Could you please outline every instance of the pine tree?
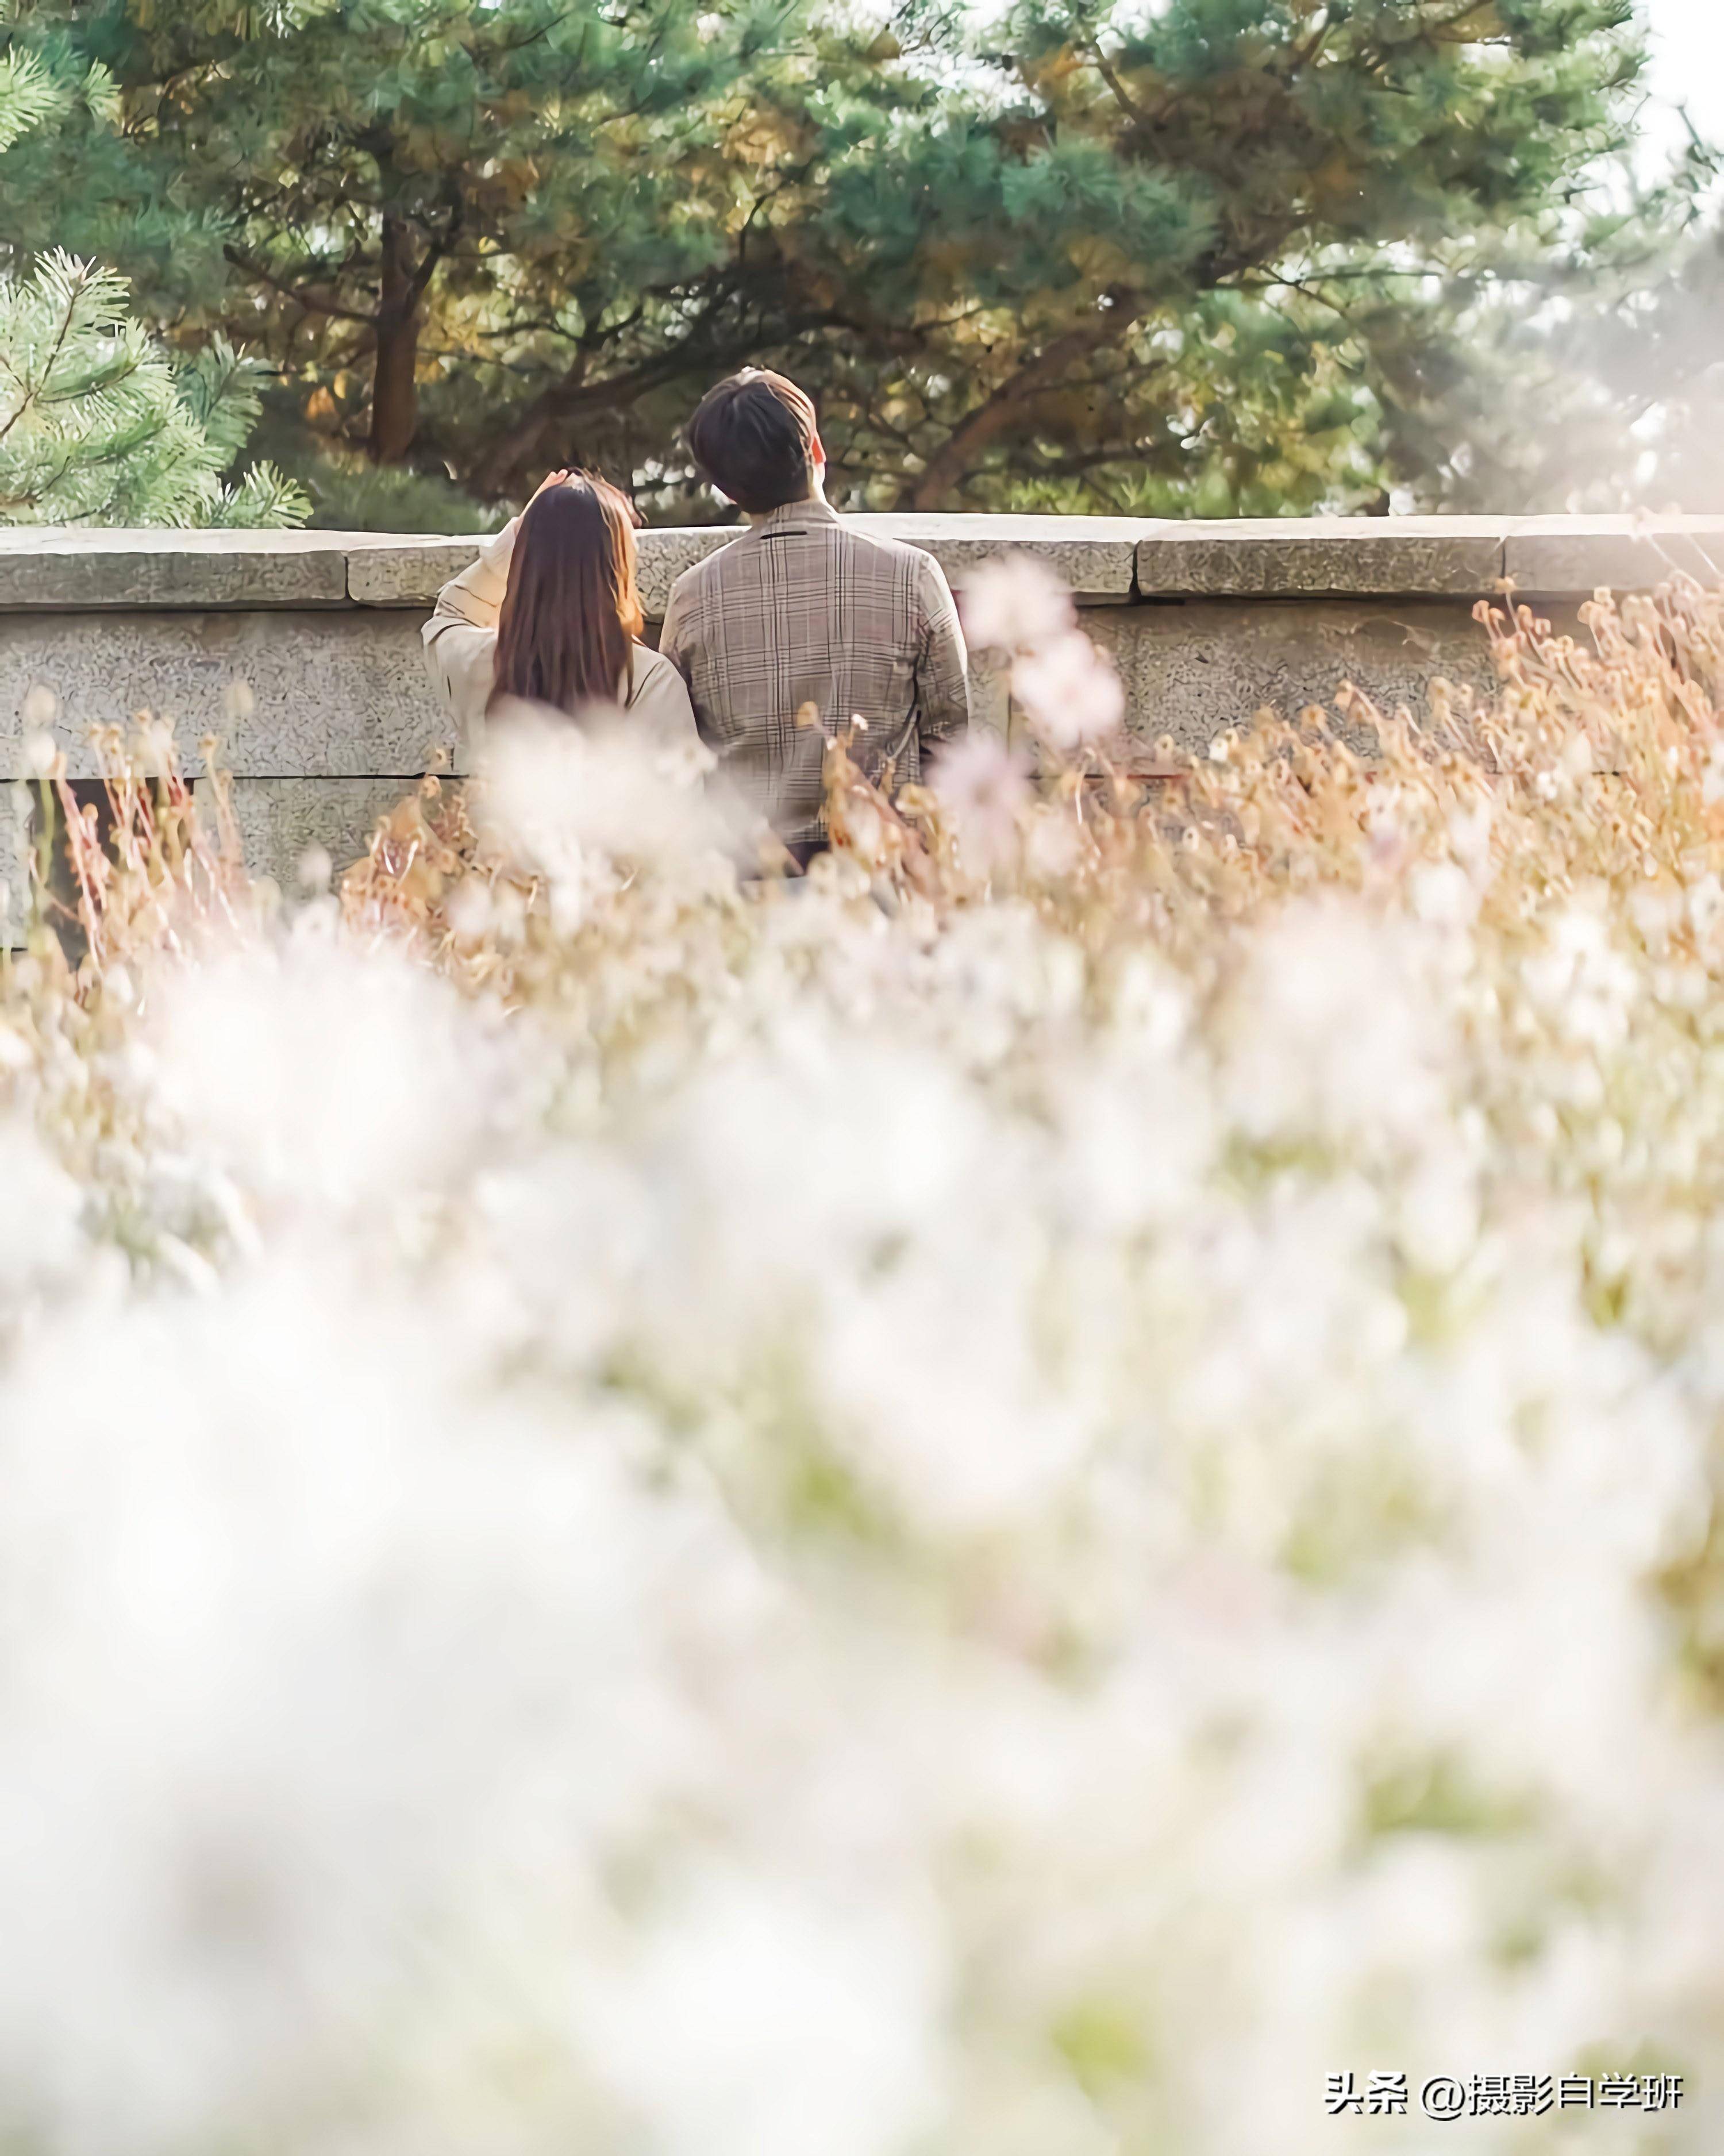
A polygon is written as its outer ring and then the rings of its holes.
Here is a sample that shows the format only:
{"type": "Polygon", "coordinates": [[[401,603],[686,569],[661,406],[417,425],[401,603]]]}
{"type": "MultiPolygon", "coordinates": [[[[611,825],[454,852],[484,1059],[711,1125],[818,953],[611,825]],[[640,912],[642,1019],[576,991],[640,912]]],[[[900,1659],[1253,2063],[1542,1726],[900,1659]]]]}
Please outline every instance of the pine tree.
{"type": "MultiPolygon", "coordinates": [[[[1389,484],[1435,485],[1434,444],[1417,442],[1420,367],[1463,364],[1449,331],[1483,289],[1573,271],[1609,219],[1601,168],[1626,141],[1641,52],[1632,0],[1172,0],[1152,11],[1110,0],[1028,0],[993,42],[1000,104],[991,127],[933,124],[905,152],[925,168],[924,212],[875,250],[868,288],[879,333],[843,356],[830,387],[852,485],[881,502],[923,509],[1024,502],[1204,512],[1367,503],[1389,484]]],[[[875,167],[835,175],[834,196],[901,203],[906,191],[875,167]]]]}
{"type": "MultiPolygon", "coordinates": [[[[0,277],[0,523],[281,525],[302,521],[307,506],[300,491],[269,465],[257,465],[231,486],[222,478],[244,449],[259,405],[256,369],[218,338],[188,362],[177,364],[129,313],[127,282],[115,273],[55,249],[20,274],[0,277]]],[[[0,56],[0,154],[78,113],[102,125],[114,118],[118,95],[100,65],[73,67],[17,49],[0,56]]]]}
{"type": "Polygon", "coordinates": [[[1532,511],[1595,510],[1714,511],[1724,491],[1719,355],[1724,346],[1724,231],[1716,216],[1721,154],[1696,137],[1672,178],[1636,208],[1619,260],[1606,259],[1541,307],[1536,293],[1490,295],[1454,326],[1465,362],[1413,388],[1400,417],[1440,450],[1441,499],[1460,511],[1510,505],[1532,511]],[[1650,257],[1641,240],[1649,228],[1666,244],[1650,257]]]}
{"type": "Polygon", "coordinates": [[[301,416],[342,441],[362,436],[376,462],[459,469],[495,494],[564,444],[569,428],[597,419],[601,436],[585,453],[613,466],[668,447],[668,429],[631,426],[633,408],[663,388],[735,362],[788,329],[782,223],[772,208],[793,165],[823,166],[854,146],[898,95],[880,74],[874,105],[853,111],[848,82],[870,65],[856,41],[816,36],[793,3],[708,7],[706,0],[628,0],[571,9],[563,0],[326,0],[259,10],[247,0],[122,0],[77,24],[80,48],[115,73],[126,103],[128,141],[208,214],[225,214],[235,289],[219,314],[195,316],[257,336],[300,384],[301,416]]]}
{"type": "Polygon", "coordinates": [[[603,8],[543,0],[110,0],[51,22],[53,0],[13,0],[29,9],[28,36],[109,70],[123,104],[122,149],[80,122],[105,259],[131,274],[141,302],[178,342],[221,334],[266,351],[281,384],[265,412],[272,447],[299,459],[309,435],[494,501],[520,497],[548,463],[598,464],[656,513],[712,515],[678,444],[680,420],[711,377],[747,360],[784,366],[820,397],[835,494],[854,506],[1092,508],[1213,515],[1442,499],[1455,480],[1447,418],[1493,384],[1467,347],[1487,314],[1623,245],[1598,175],[1626,139],[1640,53],[1633,0],[1027,0],[976,49],[956,0],[906,0],[890,31],[836,28],[813,0],[610,0],[603,8]],[[162,256],[160,230],[187,218],[187,245],[162,256]],[[230,281],[208,272],[218,242],[230,281]]]}

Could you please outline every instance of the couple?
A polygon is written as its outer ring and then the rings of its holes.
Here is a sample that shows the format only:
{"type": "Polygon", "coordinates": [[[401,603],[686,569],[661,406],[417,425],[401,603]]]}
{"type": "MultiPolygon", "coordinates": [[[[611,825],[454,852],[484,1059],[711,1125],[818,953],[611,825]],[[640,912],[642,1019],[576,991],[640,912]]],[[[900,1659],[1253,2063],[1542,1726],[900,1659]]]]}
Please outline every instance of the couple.
{"type": "Polygon", "coordinates": [[[747,515],[752,528],[676,579],[656,653],[642,644],[632,506],[619,491],[591,474],[556,472],[468,570],[442,589],[423,635],[434,676],[459,721],[471,729],[502,701],[522,700],[577,716],[589,704],[618,705],[631,717],[675,732],[697,730],[729,779],[769,824],[800,866],[824,847],[821,731],[798,726],[798,711],[813,704],[827,728],[865,721],[851,752],[870,777],[898,786],[920,780],[930,751],[963,734],[969,720],[965,644],[947,578],[930,555],[844,522],[824,499],[824,454],[811,400],[785,377],[751,368],[717,385],[700,403],[686,439],[700,475],[747,515]]]}

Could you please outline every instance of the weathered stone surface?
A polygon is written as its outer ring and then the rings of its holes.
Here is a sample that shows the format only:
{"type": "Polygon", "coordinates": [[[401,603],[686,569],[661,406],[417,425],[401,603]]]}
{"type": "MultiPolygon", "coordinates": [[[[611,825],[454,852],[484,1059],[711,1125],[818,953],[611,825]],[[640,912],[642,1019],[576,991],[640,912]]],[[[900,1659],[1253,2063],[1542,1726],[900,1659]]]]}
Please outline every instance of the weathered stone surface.
{"type": "MultiPolygon", "coordinates": [[[[0,610],[302,607],[313,604],[429,608],[440,585],[471,562],[479,538],[334,532],[264,533],[18,528],[0,531],[0,610]]],[[[1131,543],[1137,527],[1116,520],[870,516],[857,523],[926,546],[957,582],[975,563],[1010,547],[1028,547],[1048,558],[1082,593],[1121,598],[1131,591],[1131,543]]],[[[735,526],[644,531],[639,540],[643,599],[650,616],[659,616],[675,576],[738,535],[735,526]]]]}
{"type": "MultiPolygon", "coordinates": [[[[0,617],[0,755],[8,774],[18,769],[24,700],[34,683],[49,687],[58,703],[53,730],[66,747],[74,776],[91,773],[87,730],[149,708],[173,720],[192,769],[203,735],[218,733],[227,768],[244,778],[409,778],[447,760],[462,767],[454,729],[423,673],[417,612],[382,608],[344,614],[64,615],[0,617]],[[230,715],[234,689],[244,688],[240,716],[230,715]]],[[[1167,605],[1085,608],[1084,626],[1117,656],[1137,734],[1151,742],[1163,730],[1194,746],[1268,702],[1285,710],[1328,699],[1347,677],[1386,703],[1419,696],[1434,675],[1487,683],[1489,651],[1464,602],[1186,602],[1167,605]]],[[[1003,680],[978,660],[971,674],[977,720],[998,728],[1008,721],[1003,680]]]]}
{"type": "Polygon", "coordinates": [[[1096,610],[1085,618],[1085,629],[1113,654],[1125,684],[1133,734],[1150,744],[1166,733],[1181,747],[1200,750],[1227,727],[1247,724],[1265,706],[1290,718],[1306,706],[1331,704],[1340,684],[1350,680],[1388,708],[1405,701],[1417,710],[1437,676],[1488,689],[1492,677],[1488,644],[1464,602],[1188,602],[1173,605],[1096,610]]]}
{"type": "Polygon", "coordinates": [[[346,560],[346,594],[355,604],[371,606],[411,606],[428,611],[440,587],[471,564],[483,540],[479,536],[454,538],[344,534],[348,547],[346,560]]]}
{"type": "MultiPolygon", "coordinates": [[[[334,778],[234,779],[230,794],[248,869],[255,875],[271,877],[290,897],[299,893],[299,865],[309,851],[320,847],[328,855],[336,876],[364,855],[375,824],[411,790],[412,780],[392,777],[334,778]]],[[[194,798],[207,792],[207,781],[194,785],[194,798]]]]}
{"type": "Polygon", "coordinates": [[[1141,596],[1482,595],[1491,592],[1503,572],[1505,521],[1450,517],[1387,519],[1338,518],[1163,521],[1139,540],[1137,550],[1137,589],[1141,596]]]}
{"type": "Polygon", "coordinates": [[[0,950],[20,947],[28,896],[27,864],[28,803],[14,787],[7,786],[0,800],[0,892],[3,892],[3,917],[0,917],[0,950]]]}
{"type": "MultiPolygon", "coordinates": [[[[342,534],[30,533],[0,533],[0,778],[19,770],[25,700],[34,683],[51,690],[74,776],[92,773],[86,731],[148,707],[175,720],[193,774],[202,735],[220,733],[253,866],[292,890],[299,858],[315,844],[341,867],[361,855],[372,826],[424,770],[460,760],[452,726],[425,674],[418,628],[440,583],[470,559],[476,541],[342,534]]],[[[1716,583],[1724,562],[1724,519],[1431,521],[1152,526],[1106,521],[892,518],[869,522],[931,547],[958,586],[979,561],[1017,545],[1048,558],[1086,598],[1083,625],[1116,655],[1145,763],[1162,733],[1197,750],[1266,704],[1290,715],[1352,680],[1383,705],[1420,706],[1436,675],[1488,690],[1491,655],[1470,608],[1505,571],[1568,626],[1575,601],[1600,585],[1643,588],[1680,567],[1716,583]]],[[[674,575],[734,535],[716,527],[641,534],[642,578],[650,614],[659,613],[674,575]]],[[[977,721],[1003,728],[1009,720],[1002,678],[978,660],[971,674],[977,721]]],[[[11,821],[0,815],[0,886],[19,872],[11,821]]]]}
{"type": "Polygon", "coordinates": [[[859,516],[846,520],[863,529],[921,546],[939,562],[955,588],[962,588],[968,576],[980,565],[1010,552],[1032,552],[1061,578],[1081,604],[1124,601],[1132,594],[1135,549],[1147,526],[1139,520],[1120,518],[921,514],[859,516]]]}
{"type": "Polygon", "coordinates": [[[968,675],[972,723],[1003,736],[1009,735],[1011,719],[1008,677],[1006,670],[990,663],[981,655],[972,651],[968,675]]]}
{"type": "Polygon", "coordinates": [[[105,608],[300,607],[346,603],[348,535],[335,532],[167,531],[160,530],[72,531],[34,527],[0,529],[0,610],[105,608]]]}
{"type": "Polygon", "coordinates": [[[1534,598],[1589,597],[1600,588],[1626,591],[1649,589],[1680,571],[1714,586],[1724,581],[1724,518],[1691,516],[1649,519],[1624,516],[1594,518],[1553,517],[1519,520],[1511,526],[1506,545],[1505,573],[1521,593],[1534,598]]]}
{"type": "Polygon", "coordinates": [[[87,732],[147,708],[173,721],[190,767],[197,767],[196,744],[210,732],[222,736],[226,767],[244,777],[418,775],[455,748],[454,731],[425,672],[417,614],[382,611],[339,613],[61,614],[0,616],[0,767],[8,777],[17,772],[25,700],[33,684],[49,688],[59,704],[53,730],[66,747],[74,776],[93,771],[87,732]]]}
{"type": "MultiPolygon", "coordinates": [[[[1585,596],[1599,584],[1643,588],[1678,568],[1715,580],[1724,574],[1724,519],[1696,517],[1285,519],[1155,522],[1134,519],[882,515],[854,518],[855,524],[926,547],[959,587],[979,563],[1009,550],[1028,551],[1047,562],[1090,605],[1163,597],[1475,596],[1490,593],[1506,574],[1532,595],[1585,596]]],[[[470,561],[477,538],[334,532],[77,531],[29,528],[0,531],[0,611],[430,607],[439,585],[470,561]]],[[[642,593],[649,616],[659,616],[676,575],[737,535],[735,526],[654,530],[639,534],[642,593]]]]}
{"type": "Polygon", "coordinates": [[[738,526],[653,529],[637,534],[639,590],[643,606],[650,620],[662,619],[672,584],[682,572],[740,535],[738,526]]]}

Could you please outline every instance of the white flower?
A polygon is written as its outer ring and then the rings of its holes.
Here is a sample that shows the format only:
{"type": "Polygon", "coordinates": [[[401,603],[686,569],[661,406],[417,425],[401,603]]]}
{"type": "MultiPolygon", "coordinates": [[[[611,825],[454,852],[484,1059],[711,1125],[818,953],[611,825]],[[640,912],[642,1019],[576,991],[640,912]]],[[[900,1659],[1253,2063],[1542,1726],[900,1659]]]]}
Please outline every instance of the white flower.
{"type": "MultiPolygon", "coordinates": [[[[23,1119],[14,1114],[0,1116],[0,1314],[32,1285],[42,1284],[78,1261],[87,1250],[80,1231],[83,1199],[78,1184],[51,1156],[23,1119]]],[[[8,1054],[3,1043],[18,1039],[8,1031],[0,1041],[0,1070],[27,1068],[28,1050],[19,1042],[24,1057],[8,1054]]]]}
{"type": "Polygon", "coordinates": [[[1075,614],[1070,595],[1052,572],[1037,557],[1022,553],[1009,553],[980,566],[962,587],[962,613],[967,633],[972,643],[983,649],[1022,650],[1058,639],[1075,626],[1075,614]]]}
{"type": "Polygon", "coordinates": [[[329,890],[333,875],[333,865],[326,849],[314,844],[301,855],[297,865],[298,880],[302,889],[314,895],[321,895],[329,890]]]}
{"type": "Polygon", "coordinates": [[[480,878],[475,875],[463,878],[449,900],[446,911],[451,932],[459,938],[470,942],[479,942],[490,925],[493,916],[492,896],[487,884],[480,878]]]}
{"type": "Polygon", "coordinates": [[[492,842],[523,866],[557,879],[578,883],[587,875],[594,856],[649,863],[661,875],[680,876],[697,870],[712,850],[724,846],[732,835],[719,796],[704,796],[696,788],[707,764],[706,757],[666,746],[650,731],[593,713],[582,722],[526,708],[496,716],[488,728],[479,797],[481,821],[492,842]]]}
{"type": "Polygon", "coordinates": [[[393,952],[372,953],[303,936],[284,948],[240,945],[158,980],[151,1021],[156,1054],[154,1085],[204,1148],[254,1178],[281,1202],[362,1205],[416,1184],[428,1168],[434,1176],[482,1124],[485,1032],[444,985],[393,952]]]}
{"type": "Polygon", "coordinates": [[[1012,670],[1012,690],[1037,733],[1059,748],[1070,748],[1108,738],[1121,731],[1125,714],[1124,689],[1111,663],[1082,632],[1073,630],[1018,659],[1012,670]]]}
{"type": "Polygon", "coordinates": [[[1408,885],[1412,909],[1420,920],[1443,926],[1464,927],[1475,916],[1480,900],[1477,886],[1457,862],[1424,863],[1413,871],[1408,885]]]}
{"type": "Polygon", "coordinates": [[[1338,896],[1291,903],[1267,921],[1253,942],[1228,1014],[1226,1079],[1230,1107],[1244,1130],[1260,1134],[1345,1133],[1351,1146],[1413,1137],[1444,1114],[1441,1074],[1450,1049],[1431,991],[1441,977],[1439,952],[1416,926],[1379,922],[1338,896]]]}
{"type": "MultiPolygon", "coordinates": [[[[182,891],[119,922],[104,971],[72,984],[44,940],[0,973],[0,2086],[34,2156],[168,2156],[256,2145],[316,2156],[883,2155],[1331,2156],[1321,2089],[1337,2067],[1554,2072],[1655,2059],[1688,2077],[1671,2156],[1712,2148],[1724,1775],[1709,1686],[1724,1620],[1709,1550],[1724,1373],[1718,846],[1683,814],[1670,828],[1593,801],[1575,758],[1554,795],[1388,742],[1377,767],[1229,753],[1229,817],[1212,828],[1170,790],[1120,824],[1070,777],[1031,801],[1019,760],[984,736],[934,772],[967,872],[911,899],[839,846],[794,886],[739,891],[691,753],[541,720],[500,737],[484,815],[524,876],[482,854],[448,891],[449,942],[349,925],[334,893],[239,935],[182,891]],[[1023,844],[1023,886],[972,871],[1023,844]]],[[[1014,570],[1020,666],[1054,734],[1112,680],[1058,603],[1038,618],[1014,570]]]]}
{"type": "Polygon", "coordinates": [[[1005,865],[1016,855],[1020,813],[1029,799],[1027,758],[1010,749],[999,736],[976,727],[959,741],[941,751],[929,780],[952,821],[966,865],[984,877],[1005,865]]]}
{"type": "Polygon", "coordinates": [[[26,690],[20,707],[20,718],[27,732],[27,747],[31,735],[44,732],[52,726],[59,709],[59,698],[48,685],[33,680],[26,690]]]}
{"type": "Polygon", "coordinates": [[[793,1883],[732,1876],[704,1878],[652,1922],[634,1958],[584,1983],[577,2015],[600,2072],[654,2130],[653,2143],[668,2156],[808,2156],[812,2133],[829,2156],[879,2156],[907,2146],[939,2116],[936,2020],[941,2004],[938,1946],[924,1914],[895,1911],[866,1892],[838,1897],[799,1892],[793,1883]]]}

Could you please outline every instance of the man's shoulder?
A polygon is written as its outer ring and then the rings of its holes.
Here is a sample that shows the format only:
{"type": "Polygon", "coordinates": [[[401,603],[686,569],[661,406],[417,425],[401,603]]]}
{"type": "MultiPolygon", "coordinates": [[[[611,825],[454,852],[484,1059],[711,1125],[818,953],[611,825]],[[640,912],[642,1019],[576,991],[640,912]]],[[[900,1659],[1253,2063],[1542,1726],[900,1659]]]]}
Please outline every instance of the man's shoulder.
{"type": "Polygon", "coordinates": [[[872,519],[849,518],[832,527],[839,536],[843,574],[891,589],[895,604],[906,608],[920,620],[941,613],[951,605],[950,587],[937,558],[926,546],[876,526],[872,519]]]}
{"type": "MultiPolygon", "coordinates": [[[[794,526],[793,536],[804,560],[824,557],[849,575],[885,578],[919,593],[943,586],[944,576],[935,557],[923,546],[879,526],[874,519],[828,515],[794,526]]],[[[670,590],[682,608],[721,594],[727,589],[760,574],[762,545],[770,545],[773,536],[757,526],[739,532],[683,570],[674,580],[670,590]]]]}
{"type": "Polygon", "coordinates": [[[924,547],[880,526],[873,518],[842,516],[819,528],[827,556],[828,574],[872,591],[878,599],[920,620],[941,607],[947,588],[944,573],[934,555],[924,547]]]}
{"type": "Polygon", "coordinates": [[[919,577],[942,574],[936,558],[926,547],[886,529],[871,516],[843,516],[829,527],[846,549],[889,561],[919,577]]]}
{"type": "Polygon", "coordinates": [[[727,557],[731,555],[737,542],[747,535],[745,531],[729,531],[723,542],[710,548],[673,577],[670,588],[670,595],[682,603],[711,590],[723,580],[727,557]]]}

